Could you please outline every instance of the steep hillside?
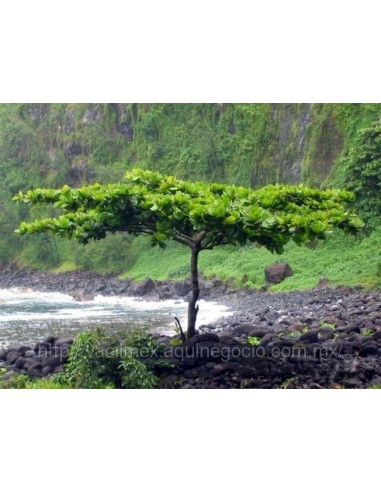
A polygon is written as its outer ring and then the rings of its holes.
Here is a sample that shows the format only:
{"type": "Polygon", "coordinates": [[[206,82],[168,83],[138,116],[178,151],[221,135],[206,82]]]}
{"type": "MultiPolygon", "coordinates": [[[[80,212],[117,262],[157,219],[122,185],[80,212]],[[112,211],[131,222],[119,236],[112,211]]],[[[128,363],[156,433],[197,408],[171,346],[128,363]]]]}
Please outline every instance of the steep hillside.
{"type": "Polygon", "coordinates": [[[96,180],[117,180],[126,168],[137,165],[175,174],[179,177],[221,181],[244,185],[261,186],[272,181],[318,184],[329,178],[334,162],[343,150],[349,147],[357,131],[381,115],[381,104],[71,104],[1,104],[0,109],[0,170],[6,172],[6,186],[13,192],[21,187],[43,183],[54,186],[66,183],[74,185],[96,180]],[[17,168],[23,171],[17,178],[17,168]]]}

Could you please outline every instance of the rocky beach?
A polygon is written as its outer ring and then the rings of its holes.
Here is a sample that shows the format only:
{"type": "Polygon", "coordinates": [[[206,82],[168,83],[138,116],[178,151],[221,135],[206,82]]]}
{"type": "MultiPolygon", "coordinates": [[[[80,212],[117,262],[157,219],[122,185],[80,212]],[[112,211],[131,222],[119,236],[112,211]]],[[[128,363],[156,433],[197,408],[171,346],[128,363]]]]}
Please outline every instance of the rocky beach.
{"type": "MultiPolygon", "coordinates": [[[[168,362],[160,371],[160,387],[168,388],[365,388],[381,386],[381,292],[346,287],[324,288],[283,293],[257,292],[245,289],[237,290],[218,280],[205,280],[202,285],[202,298],[216,300],[230,307],[234,314],[216,322],[201,326],[197,335],[184,343],[175,345],[172,337],[158,333],[153,335],[164,348],[163,356],[168,362]]],[[[1,288],[17,287],[42,291],[58,291],[71,294],[83,300],[92,299],[95,294],[139,296],[146,300],[175,299],[187,299],[190,289],[189,281],[169,282],[156,282],[148,278],[142,282],[122,281],[113,276],[81,272],[57,274],[14,271],[1,274],[1,288]]],[[[0,365],[11,371],[4,377],[8,378],[15,372],[38,378],[61,370],[69,355],[72,338],[57,337],[52,334],[33,346],[13,346],[0,350],[0,365]]]]}

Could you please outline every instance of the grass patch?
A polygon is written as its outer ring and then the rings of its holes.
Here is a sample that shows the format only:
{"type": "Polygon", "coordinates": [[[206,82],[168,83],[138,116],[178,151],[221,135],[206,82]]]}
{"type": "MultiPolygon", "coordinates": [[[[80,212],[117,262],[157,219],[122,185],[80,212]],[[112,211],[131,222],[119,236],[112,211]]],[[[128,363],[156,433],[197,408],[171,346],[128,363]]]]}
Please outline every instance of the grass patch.
{"type": "MultiPolygon", "coordinates": [[[[248,279],[244,286],[258,288],[265,283],[264,268],[274,262],[288,262],[293,270],[294,275],[286,279],[280,284],[271,287],[271,291],[301,290],[315,287],[321,277],[328,277],[334,285],[362,285],[369,288],[381,287],[381,279],[379,275],[378,267],[381,263],[381,229],[369,236],[356,238],[350,237],[338,231],[324,242],[320,242],[315,248],[301,247],[291,243],[287,246],[283,255],[272,254],[265,249],[252,246],[240,247],[218,247],[211,251],[203,251],[200,255],[199,267],[204,276],[209,277],[216,276],[223,279],[232,281],[237,285],[243,285],[241,280],[245,274],[248,279]]],[[[147,238],[140,237],[135,239],[131,247],[131,254],[137,258],[134,264],[123,273],[122,277],[141,280],[148,276],[156,280],[179,279],[186,278],[189,274],[190,253],[187,247],[171,242],[165,250],[156,247],[152,248],[147,238]]]]}
{"type": "Polygon", "coordinates": [[[52,270],[52,273],[56,273],[58,274],[67,272],[72,271],[74,271],[78,269],[74,261],[64,261],[60,266],[52,270]]]}
{"type": "Polygon", "coordinates": [[[136,237],[130,247],[130,255],[136,258],[135,263],[122,274],[120,278],[131,278],[138,281],[148,277],[156,280],[179,279],[186,278],[189,274],[190,250],[185,246],[173,242],[169,243],[164,250],[158,247],[152,247],[149,238],[143,237],[136,237]]]}
{"type": "Polygon", "coordinates": [[[73,388],[70,384],[65,384],[55,381],[53,377],[49,377],[38,379],[32,379],[25,375],[20,374],[9,379],[4,381],[0,381],[0,389],[71,389],[73,388]]]}

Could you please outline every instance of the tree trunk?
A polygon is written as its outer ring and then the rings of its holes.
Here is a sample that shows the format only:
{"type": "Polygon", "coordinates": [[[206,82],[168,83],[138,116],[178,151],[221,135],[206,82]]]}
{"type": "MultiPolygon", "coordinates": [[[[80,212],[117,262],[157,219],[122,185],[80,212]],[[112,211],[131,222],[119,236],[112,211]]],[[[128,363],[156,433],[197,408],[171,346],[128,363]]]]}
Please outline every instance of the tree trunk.
{"type": "Polygon", "coordinates": [[[197,316],[199,307],[196,305],[200,292],[198,274],[198,257],[200,250],[199,246],[194,246],[196,247],[192,247],[191,266],[192,295],[188,305],[188,324],[187,337],[189,338],[195,335],[196,323],[197,316]]]}

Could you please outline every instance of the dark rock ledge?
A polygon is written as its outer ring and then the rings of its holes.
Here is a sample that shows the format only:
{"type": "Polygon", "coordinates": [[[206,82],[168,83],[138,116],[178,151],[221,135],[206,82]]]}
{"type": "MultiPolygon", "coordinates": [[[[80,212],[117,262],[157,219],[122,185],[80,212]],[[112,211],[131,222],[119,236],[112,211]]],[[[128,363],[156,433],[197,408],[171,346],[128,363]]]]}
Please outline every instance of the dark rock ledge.
{"type": "MultiPolygon", "coordinates": [[[[28,290],[34,290],[46,292],[59,292],[72,295],[75,300],[91,300],[94,295],[112,296],[116,295],[138,297],[143,297],[147,300],[155,301],[169,299],[187,298],[191,289],[191,284],[189,280],[169,281],[157,281],[147,278],[141,282],[135,282],[131,280],[120,280],[114,275],[80,271],[58,274],[37,272],[21,270],[6,272],[0,272],[0,288],[9,288],[16,287],[28,290]]],[[[203,298],[217,298],[232,291],[227,285],[218,279],[203,281],[203,298]]]]}

